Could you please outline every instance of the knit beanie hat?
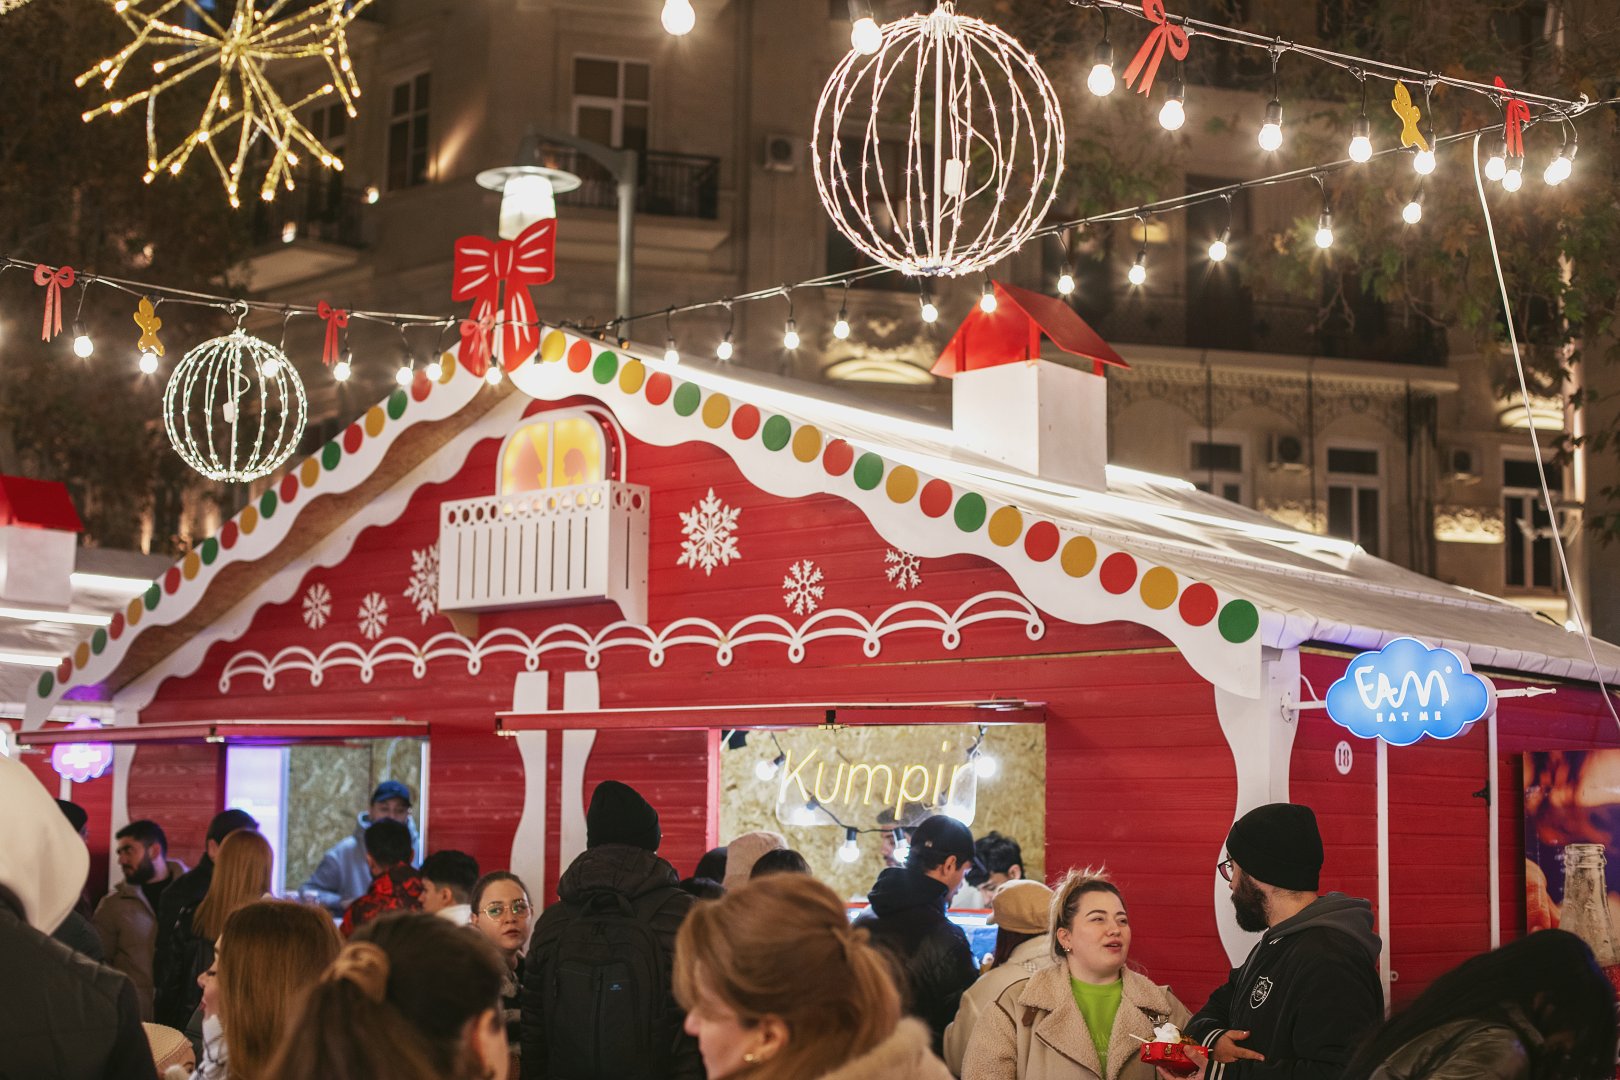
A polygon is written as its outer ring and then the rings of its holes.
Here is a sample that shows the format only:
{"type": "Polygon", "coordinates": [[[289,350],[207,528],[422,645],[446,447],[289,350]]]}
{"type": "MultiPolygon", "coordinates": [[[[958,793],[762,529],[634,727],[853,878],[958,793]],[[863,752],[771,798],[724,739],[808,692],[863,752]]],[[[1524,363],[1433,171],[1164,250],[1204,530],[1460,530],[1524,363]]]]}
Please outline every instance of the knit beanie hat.
{"type": "Polygon", "coordinates": [[[586,817],[588,850],[604,844],[624,844],[656,853],[662,841],[658,813],[637,791],[622,782],[609,780],[601,783],[594,789],[586,817]]]}
{"type": "Polygon", "coordinates": [[[1289,803],[1273,803],[1257,807],[1241,817],[1231,828],[1226,843],[1227,854],[1244,872],[1260,881],[1284,890],[1317,892],[1324,856],[1323,847],[1314,812],[1307,806],[1289,803]]]}
{"type": "Polygon", "coordinates": [[[771,850],[784,850],[788,848],[787,840],[781,834],[770,831],[756,831],[741,835],[730,842],[726,848],[727,853],[725,877],[722,884],[729,891],[739,887],[748,882],[754,865],[762,855],[771,850]]]}

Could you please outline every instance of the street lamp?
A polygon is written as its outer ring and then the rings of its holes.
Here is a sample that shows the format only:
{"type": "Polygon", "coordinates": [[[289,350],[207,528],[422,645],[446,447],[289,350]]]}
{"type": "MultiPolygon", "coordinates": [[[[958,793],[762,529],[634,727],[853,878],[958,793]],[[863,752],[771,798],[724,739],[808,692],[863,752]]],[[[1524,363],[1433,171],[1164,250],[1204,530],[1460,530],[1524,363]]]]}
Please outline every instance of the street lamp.
{"type": "Polygon", "coordinates": [[[616,182],[619,226],[616,289],[617,314],[622,320],[631,313],[635,205],[639,183],[639,158],[635,150],[610,148],[579,137],[531,130],[522,140],[514,165],[483,171],[476,176],[479,186],[502,193],[498,235],[510,240],[534,222],[556,216],[555,195],[579,189],[583,179],[546,161],[541,144],[548,143],[569,147],[603,166],[616,182]]]}

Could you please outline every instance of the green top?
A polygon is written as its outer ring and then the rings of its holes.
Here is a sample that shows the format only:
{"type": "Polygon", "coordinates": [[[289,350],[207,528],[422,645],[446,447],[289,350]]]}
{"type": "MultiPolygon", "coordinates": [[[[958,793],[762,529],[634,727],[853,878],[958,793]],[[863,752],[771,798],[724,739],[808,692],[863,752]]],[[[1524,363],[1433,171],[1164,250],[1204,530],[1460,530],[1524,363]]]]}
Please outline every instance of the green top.
{"type": "Polygon", "coordinates": [[[1110,1043],[1113,1024],[1122,1000],[1123,981],[1119,980],[1103,985],[1086,983],[1070,977],[1071,990],[1097,1051],[1101,1075],[1107,1076],[1108,1047],[1110,1043]]]}

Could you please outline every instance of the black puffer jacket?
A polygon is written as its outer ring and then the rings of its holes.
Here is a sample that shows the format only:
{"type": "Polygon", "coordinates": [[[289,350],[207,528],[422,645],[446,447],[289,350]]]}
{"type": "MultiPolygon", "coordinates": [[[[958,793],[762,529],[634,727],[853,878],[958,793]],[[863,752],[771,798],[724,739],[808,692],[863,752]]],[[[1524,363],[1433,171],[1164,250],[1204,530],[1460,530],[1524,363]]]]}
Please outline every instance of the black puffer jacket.
{"type": "Polygon", "coordinates": [[[867,929],[874,943],[891,955],[904,979],[910,1013],[927,1023],[932,1033],[934,1053],[942,1053],[944,1030],[956,1016],[962,994],[979,975],[965,933],[945,916],[950,893],[945,884],[916,870],[890,867],[882,871],[869,894],[871,910],[857,919],[855,926],[867,929]]]}
{"type": "Polygon", "coordinates": [[[0,1080],[156,1080],[152,1054],[140,1022],[140,1006],[133,984],[120,972],[92,961],[29,926],[9,903],[0,899],[0,971],[8,974],[0,980],[0,1080]]]}
{"type": "Polygon", "coordinates": [[[1226,984],[1218,988],[1185,1029],[1186,1036],[1209,1047],[1227,1030],[1246,1030],[1252,1034],[1238,1045],[1265,1055],[1265,1061],[1242,1060],[1223,1065],[1211,1063],[1208,1080],[1339,1080],[1359,1040],[1383,1018],[1383,996],[1376,966],[1381,947],[1368,901],[1329,892],[1294,916],[1268,929],[1241,968],[1232,970],[1226,984]]]}
{"type": "Polygon", "coordinates": [[[178,920],[165,941],[163,952],[154,958],[155,1022],[181,1030],[185,1029],[192,1015],[200,1005],[202,992],[197,982],[198,976],[213,964],[214,942],[202,937],[193,929],[195,907],[187,907],[180,912],[178,920]]]}
{"type": "Polygon", "coordinates": [[[1502,1019],[1467,1019],[1444,1024],[1411,1040],[1386,1059],[1371,1075],[1371,1080],[1529,1080],[1544,1042],[1541,1035],[1518,1010],[1512,1010],[1502,1019]]]}
{"type": "Polygon", "coordinates": [[[182,916],[195,909],[205,897],[210,887],[214,865],[213,860],[205,854],[196,866],[171,884],[161,895],[156,913],[157,923],[153,967],[155,998],[154,1010],[156,1022],[183,1030],[196,1006],[193,995],[196,973],[190,970],[195,951],[189,942],[176,943],[175,936],[183,932],[189,936],[189,921],[182,932],[180,925],[182,916]]]}
{"type": "Polygon", "coordinates": [[[591,896],[614,892],[629,901],[638,917],[643,916],[660,949],[663,1000],[654,1043],[670,1048],[655,1072],[643,1077],[621,1076],[613,1080],[703,1080],[705,1073],[695,1039],[683,1032],[684,1014],[675,1001],[671,984],[675,937],[695,899],[678,887],[679,877],[672,865],[649,850],[624,844],[601,844],[580,854],[558,880],[560,902],[545,909],[536,924],[527,956],[523,982],[520,1055],[522,1080],[571,1080],[582,1075],[571,1062],[550,1059],[544,1012],[547,986],[553,976],[548,959],[560,940],[566,937],[584,912],[584,904],[591,896]]]}

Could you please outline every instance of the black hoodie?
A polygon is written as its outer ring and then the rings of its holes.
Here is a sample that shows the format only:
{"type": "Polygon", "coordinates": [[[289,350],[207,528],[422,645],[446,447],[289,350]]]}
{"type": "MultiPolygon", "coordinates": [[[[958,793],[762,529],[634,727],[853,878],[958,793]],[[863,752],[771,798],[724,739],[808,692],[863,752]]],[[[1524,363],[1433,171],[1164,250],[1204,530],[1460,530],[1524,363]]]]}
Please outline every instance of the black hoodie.
{"type": "Polygon", "coordinates": [[[942,1051],[944,1029],[955,1019],[962,993],[976,980],[978,973],[965,933],[945,916],[949,892],[945,884],[915,869],[889,868],[882,871],[869,894],[870,912],[859,917],[854,925],[867,929],[874,944],[890,953],[905,981],[909,1012],[930,1025],[936,1055],[942,1051]]]}
{"type": "Polygon", "coordinates": [[[1333,892],[1319,898],[1296,915],[1267,930],[1241,968],[1235,969],[1188,1025],[1185,1035],[1209,1047],[1227,1030],[1246,1030],[1252,1034],[1237,1044],[1266,1056],[1264,1061],[1244,1060],[1225,1065],[1210,1063],[1207,1080],[1272,1080],[1337,1080],[1361,1038],[1382,1019],[1384,1002],[1376,965],[1381,951],[1369,902],[1333,892]]]}

